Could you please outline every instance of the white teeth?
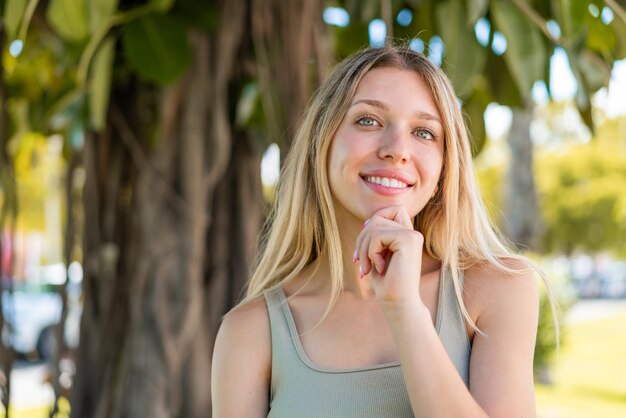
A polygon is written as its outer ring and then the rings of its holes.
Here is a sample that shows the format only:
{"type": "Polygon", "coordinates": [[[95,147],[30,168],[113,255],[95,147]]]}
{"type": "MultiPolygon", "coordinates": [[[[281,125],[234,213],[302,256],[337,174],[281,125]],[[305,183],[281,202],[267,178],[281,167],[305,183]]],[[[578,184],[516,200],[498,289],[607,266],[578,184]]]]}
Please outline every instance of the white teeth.
{"type": "Polygon", "coordinates": [[[367,182],[373,183],[381,185],[385,187],[394,188],[405,188],[409,186],[405,183],[396,179],[381,177],[369,176],[365,178],[367,182]]]}

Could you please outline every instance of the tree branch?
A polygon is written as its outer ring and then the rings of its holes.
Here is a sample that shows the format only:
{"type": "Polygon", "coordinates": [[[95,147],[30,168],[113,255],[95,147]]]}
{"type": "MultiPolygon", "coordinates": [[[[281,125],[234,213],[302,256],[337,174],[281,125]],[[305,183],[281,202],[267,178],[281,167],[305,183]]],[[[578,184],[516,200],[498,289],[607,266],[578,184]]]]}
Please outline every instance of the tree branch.
{"type": "Polygon", "coordinates": [[[562,46],[562,41],[561,37],[556,38],[552,33],[548,30],[547,23],[538,13],[523,0],[510,0],[522,13],[542,31],[547,38],[557,45],[562,46]]]}

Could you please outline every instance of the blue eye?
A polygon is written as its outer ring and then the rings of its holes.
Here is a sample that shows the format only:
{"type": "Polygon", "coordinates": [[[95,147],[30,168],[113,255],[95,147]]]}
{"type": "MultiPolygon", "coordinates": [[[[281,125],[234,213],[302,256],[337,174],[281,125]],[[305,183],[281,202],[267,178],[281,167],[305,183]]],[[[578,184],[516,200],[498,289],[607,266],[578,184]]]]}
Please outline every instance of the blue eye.
{"type": "Polygon", "coordinates": [[[378,121],[372,117],[368,116],[363,116],[365,117],[362,117],[357,120],[357,124],[358,124],[365,127],[371,127],[376,126],[378,125],[378,121]]]}
{"type": "Polygon", "coordinates": [[[414,134],[420,138],[430,141],[434,140],[437,138],[435,136],[430,130],[421,128],[422,129],[417,129],[414,134]]]}

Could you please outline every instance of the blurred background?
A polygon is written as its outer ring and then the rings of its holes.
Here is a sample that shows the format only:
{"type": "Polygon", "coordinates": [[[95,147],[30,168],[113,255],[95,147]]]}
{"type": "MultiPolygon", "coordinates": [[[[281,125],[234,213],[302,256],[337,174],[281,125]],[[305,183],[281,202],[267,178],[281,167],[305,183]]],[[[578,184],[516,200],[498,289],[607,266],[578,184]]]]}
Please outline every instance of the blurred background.
{"type": "Polygon", "coordinates": [[[401,43],[423,53],[446,71],[455,87],[472,136],[476,171],[493,220],[514,243],[544,268],[557,300],[561,339],[559,351],[547,296],[543,295],[535,362],[538,415],[543,418],[626,417],[626,2],[622,0],[589,1],[529,0],[365,0],[361,1],[281,0],[1,0],[0,131],[0,263],[1,282],[0,397],[4,417],[77,417],[209,417],[212,344],[221,316],[237,301],[254,260],[256,238],[272,201],[282,156],[287,152],[298,119],[309,97],[337,61],[362,47],[401,43]]]}

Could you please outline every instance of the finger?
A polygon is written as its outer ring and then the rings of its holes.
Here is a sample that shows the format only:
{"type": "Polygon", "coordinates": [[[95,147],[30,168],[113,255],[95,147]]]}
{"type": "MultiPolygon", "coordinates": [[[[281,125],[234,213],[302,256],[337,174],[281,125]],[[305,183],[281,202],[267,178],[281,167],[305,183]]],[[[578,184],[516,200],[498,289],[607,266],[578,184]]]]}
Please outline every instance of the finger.
{"type": "Polygon", "coordinates": [[[364,229],[359,236],[356,249],[358,255],[360,274],[361,278],[366,275],[370,273],[372,267],[371,262],[368,256],[368,249],[371,237],[371,230],[364,229]]]}
{"type": "Polygon", "coordinates": [[[390,245],[397,239],[397,231],[393,230],[379,230],[372,232],[369,241],[367,255],[373,267],[380,276],[383,276],[386,270],[389,260],[394,252],[390,249],[390,245]]]}
{"type": "Polygon", "coordinates": [[[369,243],[371,239],[371,232],[379,230],[382,228],[392,231],[406,231],[407,228],[395,221],[379,216],[374,216],[363,223],[361,232],[357,238],[355,249],[353,256],[353,262],[363,260],[363,263],[360,263],[361,277],[370,273],[373,267],[381,274],[385,269],[385,265],[388,257],[384,255],[376,255],[370,258],[368,254],[369,243]]]}
{"type": "Polygon", "coordinates": [[[364,237],[364,231],[367,225],[371,222],[371,218],[367,218],[361,226],[361,230],[357,238],[355,245],[355,251],[353,257],[353,262],[355,262],[360,259],[359,250],[364,237]]]}
{"type": "Polygon", "coordinates": [[[400,205],[390,206],[379,210],[373,214],[372,218],[377,217],[381,217],[393,221],[402,225],[408,228],[413,229],[413,223],[404,206],[400,205]]]}
{"type": "Polygon", "coordinates": [[[361,227],[361,231],[358,236],[355,245],[355,249],[353,255],[353,263],[359,260],[361,256],[359,250],[366,235],[369,230],[376,229],[381,227],[394,228],[402,227],[396,222],[379,216],[374,216],[376,217],[369,218],[363,223],[361,227]]]}
{"type": "Polygon", "coordinates": [[[372,254],[370,250],[372,245],[372,240],[378,230],[375,228],[364,231],[361,235],[362,235],[359,248],[359,254],[361,266],[361,270],[363,274],[371,274],[375,269],[379,274],[384,266],[384,260],[378,255],[372,254]]]}
{"type": "Polygon", "coordinates": [[[372,244],[376,239],[377,236],[383,235],[392,240],[396,236],[398,232],[407,231],[403,228],[400,228],[397,223],[381,218],[379,220],[370,222],[366,228],[360,234],[358,240],[357,251],[360,269],[362,276],[372,273],[372,270],[376,270],[377,273],[382,275],[385,270],[388,257],[392,252],[389,248],[383,248],[378,252],[372,252],[372,244]],[[379,223],[388,223],[388,228],[377,224],[379,223]]]}

